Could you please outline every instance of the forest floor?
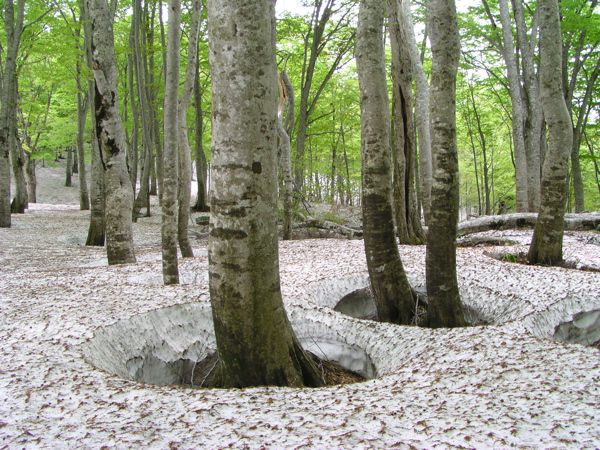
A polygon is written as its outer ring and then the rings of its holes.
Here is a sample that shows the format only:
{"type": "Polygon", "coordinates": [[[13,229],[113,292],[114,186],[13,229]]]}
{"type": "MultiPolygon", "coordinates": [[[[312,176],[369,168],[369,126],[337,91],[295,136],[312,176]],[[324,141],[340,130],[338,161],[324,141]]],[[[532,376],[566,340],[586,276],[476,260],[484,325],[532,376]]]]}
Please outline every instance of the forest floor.
{"type": "MultiPolygon", "coordinates": [[[[180,261],[181,285],[162,286],[159,213],[134,225],[137,264],[107,267],[105,249],[85,247],[89,212],[79,212],[77,187],[64,188],[62,174],[55,169],[39,169],[39,201],[23,215],[13,215],[13,228],[0,230],[0,448],[186,448],[215,447],[410,448],[435,447],[488,448],[492,447],[589,448],[600,447],[600,349],[553,341],[554,328],[579,312],[600,309],[600,273],[573,269],[528,266],[495,260],[485,252],[524,251],[531,236],[526,230],[486,233],[520,242],[512,247],[459,248],[457,257],[461,294],[466,307],[488,325],[449,330],[435,330],[370,322],[346,317],[332,310],[339,298],[354,289],[366,286],[366,265],[361,240],[300,240],[280,243],[280,269],[284,299],[293,323],[300,317],[309,318],[366,351],[376,368],[378,376],[368,382],[317,389],[261,388],[238,390],[206,390],[136,383],[96,368],[84,360],[82,346],[91,339],[98,328],[160,308],[189,303],[209,304],[206,241],[193,241],[195,258],[180,261]]],[[[600,234],[573,232],[564,237],[566,259],[590,267],[600,267],[600,234]]],[[[424,246],[400,246],[400,252],[412,284],[424,286],[424,246]]]]}

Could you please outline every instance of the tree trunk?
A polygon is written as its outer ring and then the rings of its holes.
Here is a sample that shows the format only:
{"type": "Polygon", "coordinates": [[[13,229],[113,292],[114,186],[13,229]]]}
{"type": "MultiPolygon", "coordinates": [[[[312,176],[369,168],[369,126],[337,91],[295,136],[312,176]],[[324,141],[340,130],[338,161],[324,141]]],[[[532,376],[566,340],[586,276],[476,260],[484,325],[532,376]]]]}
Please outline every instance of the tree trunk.
{"type": "Polygon", "coordinates": [[[84,97],[80,80],[80,74],[78,74],[77,81],[78,88],[77,99],[78,110],[77,127],[77,149],[78,157],[77,159],[78,169],[80,210],[89,210],[90,208],[89,195],[87,183],[87,176],[85,164],[85,156],[84,141],[85,127],[88,104],[84,97]]]}
{"type": "Polygon", "coordinates": [[[416,156],[415,130],[413,121],[412,80],[411,63],[410,50],[408,44],[408,39],[400,23],[398,7],[398,1],[390,0],[388,6],[390,17],[390,36],[392,59],[393,100],[394,102],[392,124],[393,147],[392,152],[396,157],[394,163],[394,207],[397,231],[401,244],[422,244],[425,238],[420,221],[420,212],[417,211],[414,172],[416,156]]]}
{"type": "Polygon", "coordinates": [[[166,57],[166,73],[164,103],[164,132],[162,200],[161,204],[162,216],[161,236],[162,240],[162,264],[163,280],[165,285],[178,284],[179,280],[177,249],[177,215],[178,205],[177,200],[178,178],[178,113],[177,109],[178,97],[181,5],[180,0],[168,0],[168,47],[166,57]]]}
{"type": "Polygon", "coordinates": [[[429,119],[429,85],[425,74],[414,34],[414,27],[412,21],[410,0],[397,0],[398,21],[402,35],[408,48],[411,72],[416,84],[415,113],[415,117],[418,134],[419,158],[420,177],[423,213],[426,223],[428,223],[430,212],[432,171],[431,152],[431,141],[429,119]]]}
{"type": "MultiPolygon", "coordinates": [[[[104,246],[106,234],[106,222],[105,212],[106,208],[104,174],[104,165],[98,141],[96,118],[95,82],[92,78],[88,83],[88,99],[91,121],[92,164],[91,171],[90,196],[90,222],[86,244],[88,246],[104,246]]],[[[84,41],[88,66],[92,65],[92,33],[89,10],[88,9],[89,5],[87,0],[81,0],[82,13],[84,28],[84,41]]]]}
{"type": "Polygon", "coordinates": [[[125,137],[118,108],[117,75],[112,24],[112,18],[106,0],[88,0],[92,32],[92,66],[95,82],[95,110],[97,135],[105,172],[106,224],[106,236],[108,264],[132,263],[136,261],[133,248],[132,227],[133,192],[126,166],[126,150],[125,137]]]}
{"type": "Polygon", "coordinates": [[[517,212],[525,212],[529,210],[528,195],[528,181],[527,158],[525,146],[524,127],[524,116],[520,80],[517,64],[508,4],[507,0],[499,0],[500,14],[503,33],[503,55],[507,68],[507,74],[512,106],[512,120],[513,138],[515,149],[516,177],[516,206],[517,212]]]}
{"type": "Polygon", "coordinates": [[[211,227],[209,239],[209,283],[220,373],[223,387],[239,387],[263,385],[320,386],[322,379],[317,369],[299,345],[284,309],[280,287],[276,225],[277,185],[276,155],[277,149],[277,71],[275,59],[274,24],[274,2],[270,0],[243,1],[239,0],[208,0],[210,57],[212,78],[213,120],[213,186],[211,192],[211,227]]]}
{"type": "Polygon", "coordinates": [[[537,16],[534,17],[530,41],[527,39],[526,26],[522,0],[513,0],[512,4],[514,12],[517,34],[517,40],[522,62],[523,83],[522,98],[524,105],[524,139],[526,152],[528,179],[527,183],[529,211],[537,211],[540,203],[540,179],[541,175],[540,150],[540,140],[541,108],[539,96],[538,81],[535,70],[534,57],[534,51],[536,47],[537,25],[537,16]]]}
{"type": "Polygon", "coordinates": [[[195,126],[194,130],[195,136],[195,155],[196,167],[197,193],[196,202],[193,208],[194,211],[205,212],[209,210],[207,202],[207,162],[203,147],[203,123],[202,94],[199,76],[199,59],[197,56],[196,63],[196,67],[194,83],[194,98],[195,120],[195,126]]]}
{"type": "Polygon", "coordinates": [[[67,149],[67,157],[65,171],[65,187],[72,187],[72,169],[73,159],[72,154],[73,156],[74,151],[73,147],[69,146],[67,149]]]}
{"type": "Polygon", "coordinates": [[[552,265],[560,263],[563,257],[562,250],[566,193],[566,179],[569,153],[573,140],[573,129],[563,93],[561,72],[556,69],[562,64],[562,46],[558,0],[541,0],[540,5],[540,86],[541,102],[549,133],[549,142],[542,175],[542,183],[541,206],[528,255],[528,259],[531,264],[547,264],[552,265]]]}
{"type": "Polygon", "coordinates": [[[287,102],[288,116],[293,115],[294,101],[294,91],[286,72],[282,72],[279,79],[280,85],[280,92],[283,92],[283,99],[280,93],[280,105],[278,117],[279,151],[279,166],[280,176],[283,180],[283,240],[288,240],[292,239],[293,190],[293,179],[291,163],[291,148],[290,137],[283,123],[283,113],[287,102]]]}
{"type": "Polygon", "coordinates": [[[193,251],[188,236],[188,224],[190,220],[191,180],[192,176],[191,161],[191,152],[188,139],[187,114],[187,108],[193,92],[196,69],[196,62],[198,51],[198,38],[200,26],[201,8],[201,0],[194,0],[193,5],[193,10],[191,27],[188,36],[188,52],[184,86],[178,109],[179,125],[178,123],[179,165],[178,206],[178,242],[183,257],[193,257],[193,251]]]}
{"type": "Polygon", "coordinates": [[[466,325],[458,288],[456,269],[456,238],[459,204],[458,159],[456,141],[456,121],[455,117],[456,79],[460,53],[460,48],[456,10],[454,0],[429,0],[430,37],[432,52],[432,63],[430,109],[433,163],[433,177],[430,220],[428,232],[426,255],[426,278],[428,301],[428,322],[431,327],[457,327],[466,325]]]}
{"type": "Polygon", "coordinates": [[[390,123],[385,67],[383,40],[384,0],[361,0],[360,5],[357,31],[356,58],[361,100],[361,151],[362,159],[363,223],[365,250],[371,286],[377,308],[379,320],[403,324],[411,324],[414,316],[414,302],[411,290],[400,259],[395,237],[391,196],[392,185],[391,174],[390,123]]]}

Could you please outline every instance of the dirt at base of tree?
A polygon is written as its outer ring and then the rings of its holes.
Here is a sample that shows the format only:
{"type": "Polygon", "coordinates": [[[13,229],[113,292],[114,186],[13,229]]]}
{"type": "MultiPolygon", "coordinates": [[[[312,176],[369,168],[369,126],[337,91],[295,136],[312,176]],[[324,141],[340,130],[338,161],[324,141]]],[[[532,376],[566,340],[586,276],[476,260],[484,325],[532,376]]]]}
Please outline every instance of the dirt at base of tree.
{"type": "MultiPolygon", "coordinates": [[[[325,386],[331,386],[357,383],[365,381],[368,379],[357,373],[346,369],[334,361],[330,361],[319,358],[309,351],[308,353],[319,369],[325,381],[325,386]]],[[[182,382],[182,385],[195,388],[218,388],[217,373],[218,375],[218,357],[216,353],[211,353],[202,360],[195,364],[192,375],[184,378],[193,380],[192,385],[182,382]]]]}

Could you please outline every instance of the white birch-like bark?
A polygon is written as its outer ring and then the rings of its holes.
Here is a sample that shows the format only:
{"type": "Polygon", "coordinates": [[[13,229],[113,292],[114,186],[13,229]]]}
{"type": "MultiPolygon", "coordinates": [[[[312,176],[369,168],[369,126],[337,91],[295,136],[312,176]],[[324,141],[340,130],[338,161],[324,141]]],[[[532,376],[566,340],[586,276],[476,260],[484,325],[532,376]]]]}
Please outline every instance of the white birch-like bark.
{"type": "Polygon", "coordinates": [[[507,0],[499,0],[500,13],[503,35],[503,55],[507,69],[507,75],[512,107],[512,125],[515,154],[516,176],[516,206],[517,212],[525,212],[529,210],[528,195],[528,182],[527,159],[525,145],[523,104],[521,94],[521,87],[519,74],[517,64],[509,10],[507,0]]]}

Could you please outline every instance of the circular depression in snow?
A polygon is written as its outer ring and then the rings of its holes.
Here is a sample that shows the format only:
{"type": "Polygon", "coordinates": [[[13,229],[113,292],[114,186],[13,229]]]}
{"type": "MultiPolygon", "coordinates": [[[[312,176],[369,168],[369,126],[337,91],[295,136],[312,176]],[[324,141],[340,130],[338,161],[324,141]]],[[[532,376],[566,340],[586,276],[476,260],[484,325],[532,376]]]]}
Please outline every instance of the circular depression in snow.
{"type": "MultiPolygon", "coordinates": [[[[83,353],[86,360],[95,367],[129,380],[158,385],[168,385],[172,384],[194,386],[196,366],[216,351],[216,346],[210,305],[206,303],[192,303],[172,306],[155,310],[123,320],[96,330],[93,337],[82,346],[83,353]]],[[[302,346],[320,358],[336,362],[346,369],[356,372],[368,379],[376,377],[376,369],[367,352],[359,345],[351,339],[346,339],[340,329],[332,328],[326,320],[319,320],[319,316],[302,310],[291,318],[292,325],[302,346]]]]}

